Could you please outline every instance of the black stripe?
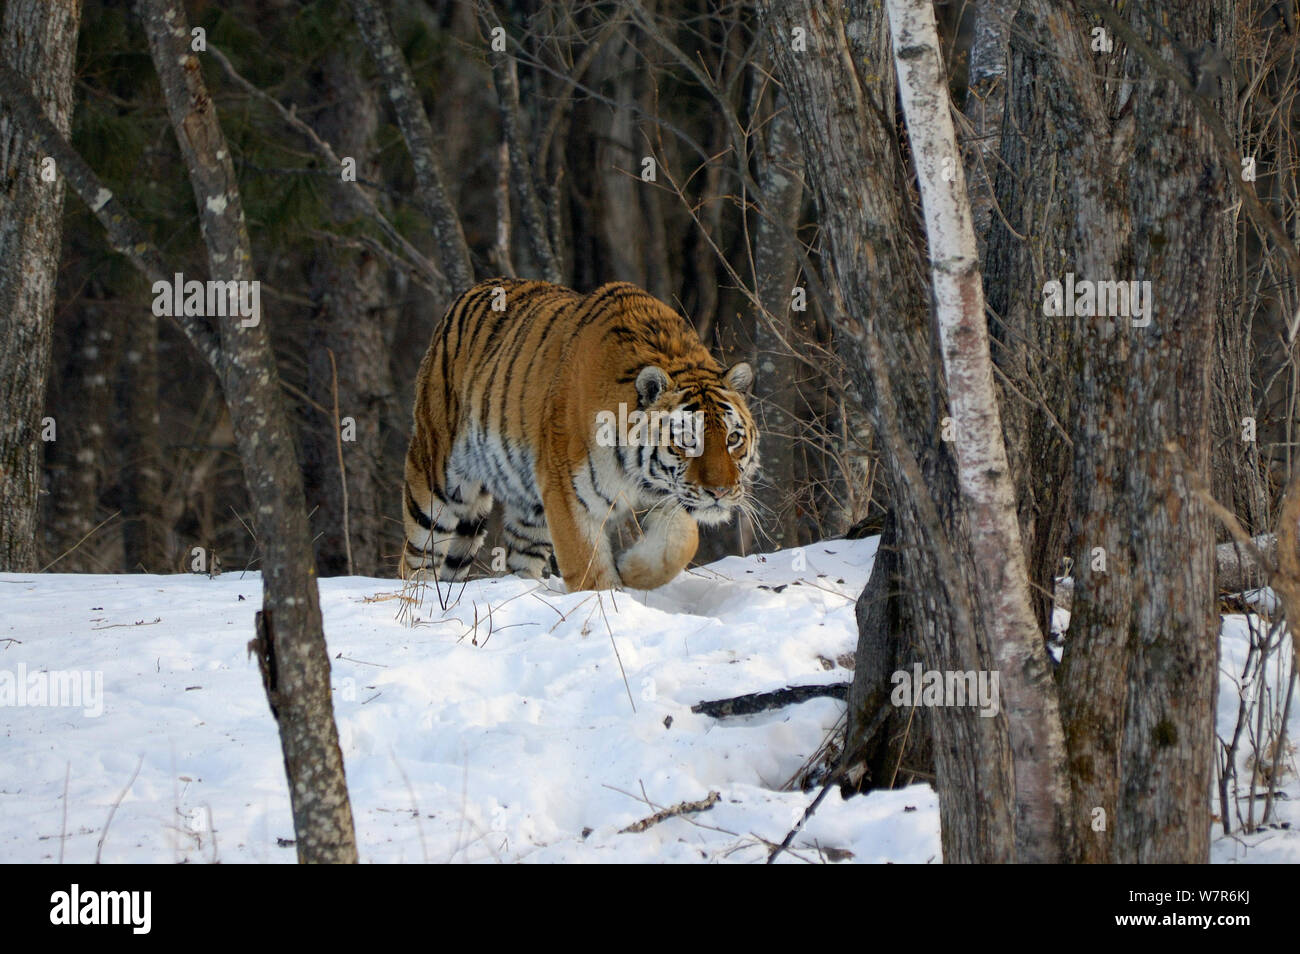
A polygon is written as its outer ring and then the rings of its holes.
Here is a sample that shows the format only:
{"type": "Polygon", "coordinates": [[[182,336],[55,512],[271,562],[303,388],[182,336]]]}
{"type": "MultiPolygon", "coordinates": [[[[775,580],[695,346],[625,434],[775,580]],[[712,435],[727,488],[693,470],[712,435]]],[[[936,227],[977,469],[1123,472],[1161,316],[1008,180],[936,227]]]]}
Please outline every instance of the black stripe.
{"type": "Polygon", "coordinates": [[[589,477],[592,488],[597,495],[607,504],[612,506],[614,502],[610,497],[608,497],[598,483],[593,460],[589,454],[587,461],[589,477]]]}
{"type": "Polygon", "coordinates": [[[443,379],[444,401],[444,409],[449,404],[454,389],[450,369],[450,360],[451,350],[445,339],[440,345],[441,375],[443,379]]]}
{"type": "Polygon", "coordinates": [[[473,520],[461,520],[457,525],[455,529],[456,534],[463,537],[476,537],[484,532],[484,528],[488,518],[484,516],[473,520]]]}
{"type": "Polygon", "coordinates": [[[431,518],[424,513],[420,508],[414,497],[409,484],[404,485],[407,509],[412,519],[416,520],[420,527],[426,530],[430,530],[432,526],[431,518]]]}
{"type": "MultiPolygon", "coordinates": [[[[571,306],[566,305],[555,307],[545,320],[545,324],[540,326],[538,332],[538,341],[523,371],[519,390],[521,410],[520,416],[522,424],[523,414],[525,389],[531,381],[534,367],[545,351],[544,345],[553,327],[571,306]]],[[[528,342],[526,337],[523,342],[528,342]]]]}
{"type": "Polygon", "coordinates": [[[519,547],[511,546],[510,551],[511,555],[516,554],[526,555],[532,558],[544,560],[548,557],[551,551],[551,547],[541,544],[536,544],[526,547],[519,547]]]}
{"type": "Polygon", "coordinates": [[[625,325],[619,325],[612,326],[607,332],[617,338],[620,343],[626,343],[636,341],[642,337],[641,333],[625,325]]]}
{"type": "Polygon", "coordinates": [[[485,327],[491,327],[490,323],[483,320],[485,314],[491,318],[508,314],[510,293],[507,282],[489,280],[482,283],[466,294],[466,322],[473,318],[474,326],[469,330],[468,341],[463,339],[463,346],[460,350],[473,353],[479,337],[485,327]],[[496,312],[491,309],[491,301],[495,287],[501,287],[506,290],[507,312],[496,312]]]}
{"type": "Polygon", "coordinates": [[[472,564],[474,560],[474,554],[466,554],[458,556],[449,554],[444,557],[443,561],[443,565],[454,570],[462,569],[472,564]]]}
{"type": "MultiPolygon", "coordinates": [[[[491,286],[482,285],[471,289],[462,295],[455,307],[456,311],[455,329],[458,345],[464,341],[467,323],[473,318],[477,316],[477,308],[478,300],[491,286]]],[[[472,339],[473,330],[470,334],[472,339]]]]}
{"type": "Polygon", "coordinates": [[[525,536],[512,530],[506,529],[504,535],[508,544],[514,549],[525,550],[538,546],[548,547],[552,546],[549,536],[538,538],[525,536]]]}

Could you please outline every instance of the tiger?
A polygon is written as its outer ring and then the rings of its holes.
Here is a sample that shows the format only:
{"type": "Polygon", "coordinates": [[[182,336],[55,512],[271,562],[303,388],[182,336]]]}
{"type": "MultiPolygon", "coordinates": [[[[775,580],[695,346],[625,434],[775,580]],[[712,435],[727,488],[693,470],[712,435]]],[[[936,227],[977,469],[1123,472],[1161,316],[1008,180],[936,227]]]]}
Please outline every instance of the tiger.
{"type": "Polygon", "coordinates": [[[755,374],[744,360],[723,371],[686,319],[668,305],[629,282],[610,282],[585,295],[551,282],[500,278],[479,282],[454,301],[437,328],[417,374],[413,430],[405,462],[403,575],[432,571],[447,582],[466,579],[483,540],[493,503],[502,504],[506,569],[523,577],[541,578],[554,568],[569,590],[654,589],[674,579],[696,555],[700,525],[724,524],[738,511],[751,512],[750,490],[758,465],[758,434],[746,400],[755,374]],[[630,519],[639,523],[640,537],[617,553],[610,529],[630,519]],[[611,424],[632,419],[662,424],[619,433],[611,424]]]}

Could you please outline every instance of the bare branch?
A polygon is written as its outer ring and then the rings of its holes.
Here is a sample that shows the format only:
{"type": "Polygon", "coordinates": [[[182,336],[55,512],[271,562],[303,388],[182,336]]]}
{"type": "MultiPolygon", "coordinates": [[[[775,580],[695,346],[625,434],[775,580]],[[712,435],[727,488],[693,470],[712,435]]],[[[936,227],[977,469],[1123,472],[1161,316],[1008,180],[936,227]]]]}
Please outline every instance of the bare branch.
{"type": "Polygon", "coordinates": [[[421,202],[433,228],[443,270],[450,282],[452,295],[459,294],[474,284],[474,272],[462,225],[445,188],[432,129],[410,70],[393,35],[385,14],[373,0],[351,0],[351,6],[363,40],[377,65],[395,112],[414,167],[421,202]]]}

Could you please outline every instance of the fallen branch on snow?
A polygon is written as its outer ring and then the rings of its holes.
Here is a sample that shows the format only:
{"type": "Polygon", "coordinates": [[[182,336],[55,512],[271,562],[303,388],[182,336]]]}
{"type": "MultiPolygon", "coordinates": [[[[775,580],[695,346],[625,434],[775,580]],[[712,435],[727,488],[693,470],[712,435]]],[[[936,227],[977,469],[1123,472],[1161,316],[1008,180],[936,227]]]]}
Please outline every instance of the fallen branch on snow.
{"type": "Polygon", "coordinates": [[[850,682],[821,685],[790,686],[780,690],[748,694],[720,700],[702,701],[691,707],[691,711],[717,718],[753,714],[803,702],[814,698],[829,697],[846,701],[850,682]]]}
{"type": "Polygon", "coordinates": [[[669,818],[709,810],[720,800],[720,794],[716,791],[710,791],[705,799],[692,802],[683,802],[655,813],[622,829],[618,833],[639,833],[669,818]]]}

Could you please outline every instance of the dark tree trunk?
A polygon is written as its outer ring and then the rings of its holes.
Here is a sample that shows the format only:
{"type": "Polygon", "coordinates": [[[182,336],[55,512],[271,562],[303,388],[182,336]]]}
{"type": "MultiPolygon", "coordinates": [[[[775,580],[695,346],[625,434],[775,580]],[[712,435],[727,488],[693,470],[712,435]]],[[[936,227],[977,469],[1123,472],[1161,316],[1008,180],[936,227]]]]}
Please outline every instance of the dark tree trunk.
{"type": "MultiPolygon", "coordinates": [[[[905,600],[927,668],[964,671],[992,669],[974,590],[974,562],[956,513],[946,509],[959,498],[952,459],[940,440],[946,399],[940,380],[924,373],[932,359],[928,292],[912,212],[898,186],[910,178],[900,159],[892,117],[895,89],[887,23],[879,5],[803,2],[761,4],[772,40],[777,78],[782,82],[803,142],[808,181],[814,191],[831,252],[835,278],[847,309],[835,328],[849,376],[870,407],[885,457],[886,477],[897,521],[905,600]],[[796,26],[806,35],[807,51],[793,47],[796,26]]],[[[1006,717],[982,718],[971,708],[948,707],[933,710],[934,746],[945,860],[953,861],[1012,861],[1017,855],[1014,821],[1015,795],[1006,717]]]]}
{"type": "Polygon", "coordinates": [[[905,618],[909,606],[900,596],[904,583],[895,522],[887,516],[869,581],[854,606],[859,635],[856,649],[854,676],[848,696],[848,727],[845,745],[846,764],[850,766],[849,787],[855,790],[904,786],[921,777],[934,777],[933,733],[929,709],[893,705],[891,701],[891,676],[898,671],[910,672],[914,664],[922,660],[921,648],[913,642],[917,627],[905,618]]]}
{"type": "Polygon", "coordinates": [[[986,260],[986,244],[995,204],[994,186],[999,172],[998,158],[1007,94],[1008,44],[1011,24],[1020,0],[983,0],[971,9],[973,37],[969,54],[969,70],[964,113],[970,123],[972,140],[966,162],[968,190],[971,198],[972,214],[982,262],[986,260]]]}
{"type": "MultiPolygon", "coordinates": [[[[1246,238],[1251,225],[1242,217],[1224,215],[1221,220],[1222,270],[1221,306],[1217,314],[1213,395],[1212,491],[1216,499],[1229,508],[1249,534],[1262,534],[1274,528],[1266,464],[1261,458],[1259,437],[1252,437],[1247,421],[1260,425],[1257,398],[1262,397],[1261,367],[1255,340],[1255,293],[1255,276],[1263,273],[1258,252],[1246,238]]],[[[1266,75],[1260,88],[1265,92],[1260,103],[1267,118],[1261,124],[1254,109],[1221,111],[1229,136],[1243,154],[1257,153],[1256,158],[1286,176],[1294,174],[1292,127],[1288,109],[1279,107],[1276,75],[1266,75]],[[1276,122],[1287,130],[1285,136],[1276,136],[1276,122]],[[1271,148],[1276,151],[1270,156],[1257,155],[1271,148]]],[[[1293,67],[1298,48],[1293,31],[1280,24],[1278,31],[1290,34],[1287,54],[1271,53],[1273,43],[1258,44],[1256,55],[1268,55],[1274,69],[1283,75],[1284,96],[1294,96],[1295,85],[1286,72],[1293,67]]],[[[1233,39],[1251,30],[1261,9],[1261,4],[1237,4],[1233,9],[1233,23],[1224,27],[1233,39]]],[[[1235,55],[1233,76],[1238,85],[1256,81],[1250,59],[1235,55]]],[[[1262,200],[1267,202],[1269,189],[1259,180],[1253,185],[1262,200]]],[[[1285,313],[1286,301],[1280,297],[1277,304],[1285,313]]],[[[1220,540],[1229,539],[1222,529],[1220,540]]]]}
{"type": "Polygon", "coordinates": [[[86,539],[99,522],[101,487],[106,467],[106,454],[115,404],[112,376],[119,365],[120,335],[128,320],[96,298],[85,294],[70,306],[66,334],[70,346],[50,389],[52,414],[59,423],[57,440],[50,443],[45,456],[50,490],[45,509],[45,550],[42,566],[58,559],[58,572],[111,572],[117,569],[119,559],[103,559],[101,541],[86,539]]]}
{"type": "MultiPolygon", "coordinates": [[[[1070,439],[1064,428],[1070,420],[1071,394],[1070,329],[1064,322],[1044,320],[1042,290],[1046,282],[1059,277],[1055,265],[1069,237],[1069,210],[1060,199],[1063,189],[1051,133],[1054,124],[1045,88],[1045,58],[1053,56],[1019,32],[1013,32],[1008,69],[1013,80],[1005,92],[1006,127],[999,132],[1000,154],[984,159],[996,176],[995,197],[990,197],[989,231],[985,247],[985,280],[994,358],[1002,375],[1003,432],[1017,486],[1019,514],[1036,615],[1043,633],[1050,633],[1055,577],[1062,573],[1062,559],[1067,553],[1073,483],[1070,439]],[[993,198],[1000,214],[991,214],[993,198]]],[[[968,105],[984,124],[992,120],[982,106],[968,105]]],[[[977,134],[989,136],[994,130],[977,127],[977,134]]],[[[976,190],[972,199],[977,208],[981,197],[976,190]]]]}
{"type": "Polygon", "coordinates": [[[793,291],[801,255],[796,231],[803,193],[803,161],[794,120],[783,96],[776,95],[758,178],[763,193],[754,231],[754,268],[759,300],[765,314],[755,315],[753,366],[756,370],[754,393],[761,444],[764,481],[757,496],[763,512],[763,547],[782,548],[798,545],[795,451],[799,433],[797,373],[801,365],[794,353],[793,291]]]}
{"type": "Polygon", "coordinates": [[[122,508],[125,570],[160,573],[169,568],[166,527],[163,522],[162,452],[158,387],[158,319],[149,311],[125,322],[123,375],[120,402],[124,409],[122,478],[123,482],[122,508]]]}
{"type": "MultiPolygon", "coordinates": [[[[1259,368],[1253,336],[1254,316],[1252,308],[1244,301],[1243,269],[1237,257],[1246,243],[1238,241],[1241,227],[1234,218],[1224,216],[1220,222],[1222,255],[1219,265],[1223,277],[1215,329],[1212,420],[1213,431],[1211,488],[1215,498],[1229,508],[1249,534],[1261,534],[1273,528],[1265,465],[1261,459],[1259,438],[1250,435],[1259,425],[1256,403],[1259,368]],[[1255,421],[1255,428],[1248,427],[1248,421],[1255,421]]],[[[1225,120],[1235,123],[1236,111],[1229,110],[1225,120]]],[[[1225,530],[1220,539],[1228,539],[1225,530]]]]}
{"type": "Polygon", "coordinates": [[[656,183],[666,182],[658,166],[665,157],[655,156],[640,129],[636,107],[641,104],[640,61],[635,45],[637,33],[632,26],[623,26],[594,62],[591,81],[619,105],[591,104],[589,112],[595,124],[592,136],[595,149],[592,209],[603,265],[601,280],[627,280],[663,299],[671,300],[666,264],[666,242],[662,241],[662,216],[658,204],[660,185],[642,180],[644,158],[651,157],[655,162],[656,183]]]}
{"type": "Polygon", "coordinates": [[[538,277],[559,284],[562,280],[561,263],[552,246],[546,211],[538,191],[533,158],[529,152],[524,130],[524,117],[521,111],[517,62],[513,51],[492,54],[492,70],[498,98],[509,174],[519,211],[520,222],[538,277]]]}
{"type": "MultiPolygon", "coordinates": [[[[388,297],[379,263],[369,254],[327,246],[317,251],[310,269],[311,296],[319,305],[308,334],[308,390],[312,399],[329,413],[307,407],[303,441],[305,481],[319,570],[322,575],[358,574],[374,576],[384,571],[383,546],[386,538],[383,514],[392,491],[385,477],[381,421],[393,390],[385,337],[393,312],[384,306],[388,297]],[[347,483],[346,508],[339,466],[340,446],[347,483]],[[336,387],[339,415],[350,423],[332,421],[336,387]]],[[[372,158],[380,108],[375,90],[360,81],[361,69],[341,52],[328,55],[314,86],[316,129],[340,156],[355,158],[358,180],[378,179],[372,158]]]]}
{"type": "MultiPolygon", "coordinates": [[[[1201,78],[1187,76],[1183,52],[1222,43],[1231,5],[1215,0],[1188,0],[1151,22],[1132,4],[1122,17],[1107,7],[1082,12],[1045,0],[1025,0],[1018,28],[1046,54],[1044,84],[1056,122],[1053,138],[1075,226],[1060,268],[1088,280],[1150,280],[1155,311],[1145,328],[1124,318],[1076,317],[1073,323],[1074,601],[1062,672],[1063,710],[1084,861],[1199,862],[1208,861],[1218,633],[1214,601],[1214,534],[1207,508],[1193,488],[1208,485],[1215,313],[1219,307],[1226,182],[1239,171],[1225,166],[1189,93],[1201,78]],[[1097,58],[1088,50],[1091,14],[1099,12],[1116,43],[1114,56],[1097,58]],[[1105,828],[1087,830],[1097,808],[1105,811],[1105,828]]],[[[1232,94],[1211,77],[1213,106],[1232,94]]]]}
{"type": "MultiPolygon", "coordinates": [[[[59,259],[65,178],[58,165],[48,165],[35,137],[8,109],[0,107],[0,408],[5,409],[0,418],[0,571],[19,572],[37,570],[36,522],[41,481],[42,434],[41,419],[50,359],[54,298],[59,259]]],[[[12,67],[45,116],[65,138],[69,133],[72,109],[72,76],[81,6],[80,0],[7,0],[0,25],[0,59],[12,67]]]]}

